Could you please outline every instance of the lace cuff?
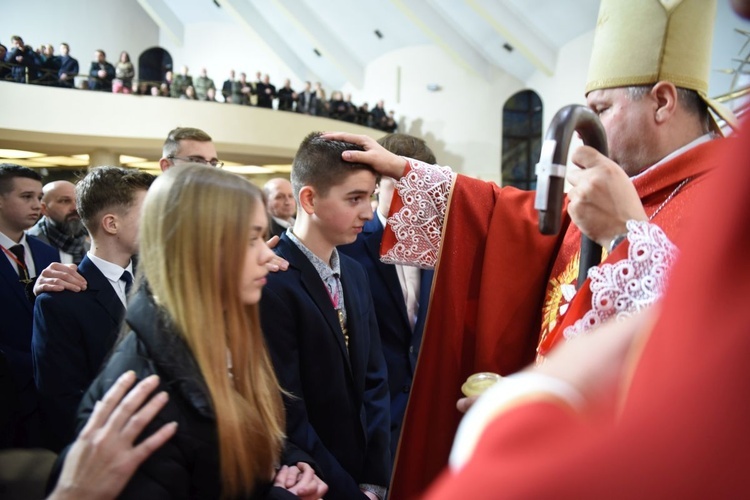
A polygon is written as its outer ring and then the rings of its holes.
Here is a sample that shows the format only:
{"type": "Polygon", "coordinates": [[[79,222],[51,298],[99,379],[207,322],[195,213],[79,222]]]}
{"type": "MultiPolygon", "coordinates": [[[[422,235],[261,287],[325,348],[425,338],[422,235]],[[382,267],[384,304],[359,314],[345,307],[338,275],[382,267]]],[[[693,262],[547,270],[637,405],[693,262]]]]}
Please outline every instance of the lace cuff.
{"type": "Polygon", "coordinates": [[[626,259],[592,268],[589,272],[592,307],[583,317],[563,331],[564,338],[570,339],[589,331],[613,317],[619,320],[625,319],[657,302],[665,290],[669,271],[678,255],[678,249],[667,237],[661,228],[649,222],[632,220],[627,222],[628,255],[626,259]]]}
{"type": "Polygon", "coordinates": [[[441,242],[441,236],[448,204],[448,198],[454,174],[450,168],[431,165],[415,160],[407,158],[410,169],[395,185],[404,206],[387,220],[397,240],[396,244],[380,258],[385,263],[417,266],[421,268],[431,268],[435,266],[441,242]]]}

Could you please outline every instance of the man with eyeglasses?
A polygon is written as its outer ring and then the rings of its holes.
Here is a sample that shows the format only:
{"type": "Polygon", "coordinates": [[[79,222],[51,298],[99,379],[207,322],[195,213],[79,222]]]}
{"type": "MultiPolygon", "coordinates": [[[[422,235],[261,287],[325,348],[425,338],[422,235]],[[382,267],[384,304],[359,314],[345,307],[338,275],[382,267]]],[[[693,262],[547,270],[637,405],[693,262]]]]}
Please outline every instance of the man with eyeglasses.
{"type": "Polygon", "coordinates": [[[178,127],[169,132],[168,136],[163,146],[163,155],[159,162],[161,170],[165,171],[173,166],[178,166],[185,163],[197,163],[220,168],[223,166],[223,162],[219,161],[216,149],[210,136],[200,129],[187,127],[178,127]]]}

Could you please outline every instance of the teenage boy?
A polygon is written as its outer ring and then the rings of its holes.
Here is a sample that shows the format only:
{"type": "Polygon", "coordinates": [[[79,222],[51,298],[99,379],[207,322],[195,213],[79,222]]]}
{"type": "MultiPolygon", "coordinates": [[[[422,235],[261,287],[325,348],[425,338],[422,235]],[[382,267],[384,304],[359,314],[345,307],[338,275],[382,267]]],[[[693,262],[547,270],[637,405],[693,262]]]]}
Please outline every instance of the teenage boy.
{"type": "Polygon", "coordinates": [[[312,456],[329,488],[326,499],[384,498],[390,475],[389,399],[386,369],[371,295],[366,274],[359,264],[336,250],[336,246],[354,242],[365,223],[373,217],[370,199],[376,184],[376,175],[369,167],[344,163],[341,158],[342,151],[358,147],[347,143],[323,140],[317,132],[304,138],[293,163],[291,178],[298,209],[294,226],[283,234],[275,252],[290,263],[288,271],[270,274],[261,302],[261,323],[280,383],[286,391],[287,433],[289,440],[312,456]]]}
{"type": "Polygon", "coordinates": [[[142,202],[155,176],[137,170],[114,167],[98,167],[90,171],[76,186],[76,195],[79,214],[91,237],[91,248],[78,267],[78,271],[88,282],[87,290],[77,293],[69,291],[40,294],[35,303],[32,348],[35,381],[39,394],[46,446],[58,452],[73,439],[74,423],[77,408],[83,394],[97,374],[107,354],[114,344],[125,312],[127,292],[132,282],[133,272],[132,257],[137,253],[139,221],[142,202]]]}
{"type": "Polygon", "coordinates": [[[3,163],[0,167],[0,245],[3,256],[0,260],[0,341],[0,439],[0,448],[11,446],[19,447],[38,446],[38,430],[37,397],[32,374],[31,344],[33,304],[26,295],[39,271],[60,258],[57,250],[26,234],[26,230],[34,225],[41,213],[42,179],[39,174],[28,168],[13,164],[3,163]]]}

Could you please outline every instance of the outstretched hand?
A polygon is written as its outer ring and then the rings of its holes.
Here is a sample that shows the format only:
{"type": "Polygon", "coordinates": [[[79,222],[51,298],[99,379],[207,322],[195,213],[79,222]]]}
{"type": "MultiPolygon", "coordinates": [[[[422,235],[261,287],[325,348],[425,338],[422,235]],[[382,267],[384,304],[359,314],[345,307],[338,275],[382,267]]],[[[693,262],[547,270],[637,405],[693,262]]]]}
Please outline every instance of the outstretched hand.
{"type": "Polygon", "coordinates": [[[49,500],[63,500],[67,498],[113,499],[120,493],[141,463],[175,434],[177,427],[175,422],[168,423],[135,446],[134,441],[168,401],[168,395],[162,391],[144,404],[149,395],[158,387],[159,377],[154,375],[146,378],[129,391],[136,379],[134,372],[130,371],[122,375],[95,406],[89,419],[68,453],[59,480],[49,500]]]}
{"type": "Polygon", "coordinates": [[[621,167],[590,146],[581,146],[573,154],[570,160],[584,170],[569,169],[567,179],[573,187],[568,193],[568,212],[573,222],[587,236],[605,248],[609,247],[610,242],[617,236],[627,232],[626,225],[627,220],[644,221],[648,219],[638,194],[632,181],[621,167]]]}
{"type": "Polygon", "coordinates": [[[350,150],[342,152],[342,157],[346,162],[365,164],[370,166],[375,170],[382,175],[398,179],[402,177],[406,164],[405,160],[401,157],[392,153],[384,148],[372,138],[367,136],[340,132],[329,132],[322,135],[322,139],[331,140],[342,141],[358,145],[363,147],[365,151],[350,150]]]}

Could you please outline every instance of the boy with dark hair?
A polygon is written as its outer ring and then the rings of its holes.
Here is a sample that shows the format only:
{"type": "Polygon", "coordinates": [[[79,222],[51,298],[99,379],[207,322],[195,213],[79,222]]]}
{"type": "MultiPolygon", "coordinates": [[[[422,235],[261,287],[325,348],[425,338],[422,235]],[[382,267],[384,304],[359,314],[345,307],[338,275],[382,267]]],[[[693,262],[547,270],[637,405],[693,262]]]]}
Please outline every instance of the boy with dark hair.
{"type": "MultiPolygon", "coordinates": [[[[386,263],[380,261],[380,248],[395,188],[395,179],[383,176],[379,182],[377,215],[366,223],[354,243],[340,246],[337,250],[351,257],[363,266],[368,276],[377,319],[381,343],[387,367],[390,393],[391,445],[391,457],[394,462],[402,425],[417,363],[430,295],[433,271],[410,266],[386,263]]],[[[435,156],[424,140],[410,135],[397,133],[383,137],[377,141],[390,152],[432,164],[436,163],[435,156]]]]}
{"type": "Polygon", "coordinates": [[[73,439],[74,421],[78,405],[83,394],[98,372],[107,354],[114,344],[125,311],[127,292],[132,282],[133,272],[132,256],[136,254],[141,204],[150,185],[156,179],[153,175],[135,170],[116,167],[98,167],[90,171],[76,186],[76,195],[79,214],[92,239],[91,249],[78,267],[78,271],[88,282],[87,290],[77,293],[69,291],[40,294],[35,303],[32,348],[34,367],[34,377],[39,394],[45,433],[45,445],[57,453],[73,439]]]}
{"type": "Polygon", "coordinates": [[[9,446],[24,447],[37,446],[39,430],[37,409],[38,403],[32,375],[31,344],[33,303],[28,297],[37,272],[60,258],[56,250],[24,232],[36,223],[41,213],[42,177],[31,169],[14,164],[2,163],[0,167],[0,247],[4,257],[0,259],[0,357],[0,381],[2,401],[0,405],[0,448],[9,446]]]}
{"type": "Polygon", "coordinates": [[[298,209],[294,226],[283,234],[275,252],[290,263],[287,272],[270,274],[261,302],[261,322],[279,381],[288,394],[286,399],[288,439],[311,455],[316,462],[329,489],[326,499],[384,498],[390,475],[389,400],[386,371],[371,294],[365,272],[354,260],[337,252],[336,246],[353,242],[372,213],[370,198],[376,186],[376,174],[368,166],[344,163],[341,158],[342,151],[358,147],[347,143],[323,140],[317,132],[304,138],[294,160],[291,177],[298,209]]]}

